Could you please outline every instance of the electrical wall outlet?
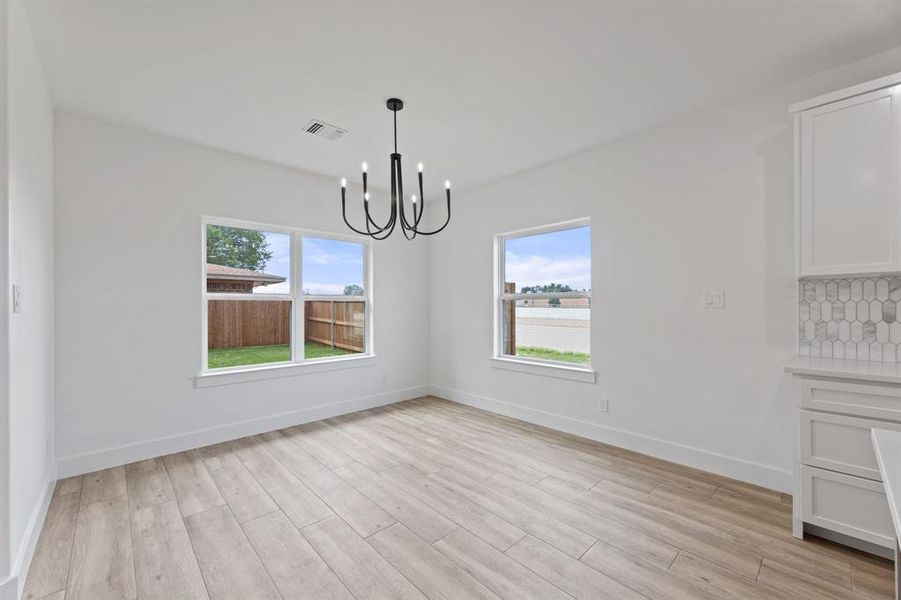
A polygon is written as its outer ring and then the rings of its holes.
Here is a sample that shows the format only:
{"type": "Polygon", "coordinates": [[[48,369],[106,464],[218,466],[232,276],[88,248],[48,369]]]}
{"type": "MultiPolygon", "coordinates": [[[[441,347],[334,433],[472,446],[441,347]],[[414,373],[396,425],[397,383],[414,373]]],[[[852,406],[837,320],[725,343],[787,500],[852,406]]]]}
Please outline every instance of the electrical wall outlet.
{"type": "Polygon", "coordinates": [[[709,291],[704,294],[703,308],[708,309],[723,309],[725,306],[725,291],[715,291],[711,292],[709,291]]]}
{"type": "Polygon", "coordinates": [[[608,399],[605,397],[601,397],[599,401],[599,408],[600,412],[608,412],[608,399]]]}
{"type": "Polygon", "coordinates": [[[21,286],[14,284],[12,286],[12,313],[18,313],[22,312],[21,295],[21,286]]]}

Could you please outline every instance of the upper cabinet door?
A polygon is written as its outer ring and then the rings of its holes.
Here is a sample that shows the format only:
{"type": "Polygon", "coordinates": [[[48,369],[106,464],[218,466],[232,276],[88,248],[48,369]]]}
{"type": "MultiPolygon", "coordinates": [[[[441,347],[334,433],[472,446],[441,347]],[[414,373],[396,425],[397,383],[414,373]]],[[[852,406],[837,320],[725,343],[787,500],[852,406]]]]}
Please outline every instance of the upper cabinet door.
{"type": "Polygon", "coordinates": [[[800,276],[807,276],[869,273],[901,270],[901,254],[899,246],[899,222],[901,199],[901,84],[807,110],[800,114],[799,176],[800,224],[800,276]]]}

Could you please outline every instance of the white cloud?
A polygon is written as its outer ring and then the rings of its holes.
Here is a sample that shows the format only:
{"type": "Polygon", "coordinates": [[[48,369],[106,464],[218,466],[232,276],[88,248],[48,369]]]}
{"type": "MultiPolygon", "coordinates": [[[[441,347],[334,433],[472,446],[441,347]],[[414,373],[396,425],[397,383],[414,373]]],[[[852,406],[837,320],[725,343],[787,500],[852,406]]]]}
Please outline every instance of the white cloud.
{"type": "MultiPolygon", "coordinates": [[[[304,238],[303,255],[304,253],[304,262],[308,264],[325,265],[350,264],[362,264],[362,259],[361,252],[338,252],[326,249],[312,238],[304,238]]],[[[342,242],[338,242],[335,244],[342,244],[342,242]]]]}
{"type": "Polygon", "coordinates": [[[519,256],[511,252],[506,252],[505,281],[516,283],[517,289],[527,286],[543,285],[553,283],[568,285],[575,290],[590,289],[591,285],[591,261],[589,257],[583,256],[575,256],[550,259],[546,257],[534,255],[528,256],[519,256]]]}

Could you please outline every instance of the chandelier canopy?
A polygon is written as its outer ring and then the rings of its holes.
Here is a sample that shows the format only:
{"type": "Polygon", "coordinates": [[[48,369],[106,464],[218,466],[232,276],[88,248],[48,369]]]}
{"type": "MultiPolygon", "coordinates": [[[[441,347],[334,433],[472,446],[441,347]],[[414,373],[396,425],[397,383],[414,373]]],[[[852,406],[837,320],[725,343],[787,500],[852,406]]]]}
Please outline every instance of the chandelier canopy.
{"type": "Polygon", "coordinates": [[[365,230],[359,229],[350,224],[346,215],[346,179],[341,179],[341,195],[342,217],[349,228],[359,234],[366,235],[378,240],[384,240],[393,233],[399,219],[402,233],[410,241],[418,235],[433,235],[439,233],[448,225],[450,218],[450,182],[446,179],[445,187],[447,206],[447,216],[443,225],[432,231],[426,231],[419,228],[420,221],[423,215],[425,206],[423,194],[423,163],[418,163],[418,178],[419,198],[414,194],[410,196],[412,218],[408,221],[405,210],[401,156],[397,149],[397,113],[403,109],[403,101],[396,98],[387,99],[386,107],[393,113],[394,123],[394,152],[390,154],[390,165],[391,197],[390,216],[384,226],[378,224],[371,216],[369,206],[370,195],[368,191],[367,172],[367,163],[362,163],[363,194],[362,198],[365,217],[365,230]]]}

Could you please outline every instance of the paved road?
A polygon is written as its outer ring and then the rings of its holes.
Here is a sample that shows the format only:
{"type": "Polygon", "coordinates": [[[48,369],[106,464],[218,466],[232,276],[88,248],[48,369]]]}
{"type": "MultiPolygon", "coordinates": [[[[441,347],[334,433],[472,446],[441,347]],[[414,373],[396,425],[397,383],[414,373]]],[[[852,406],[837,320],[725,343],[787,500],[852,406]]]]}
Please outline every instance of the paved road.
{"type": "Polygon", "coordinates": [[[516,346],[530,346],[543,347],[566,351],[590,353],[590,329],[586,327],[559,327],[544,325],[528,325],[517,321],[516,332],[516,346]]]}

